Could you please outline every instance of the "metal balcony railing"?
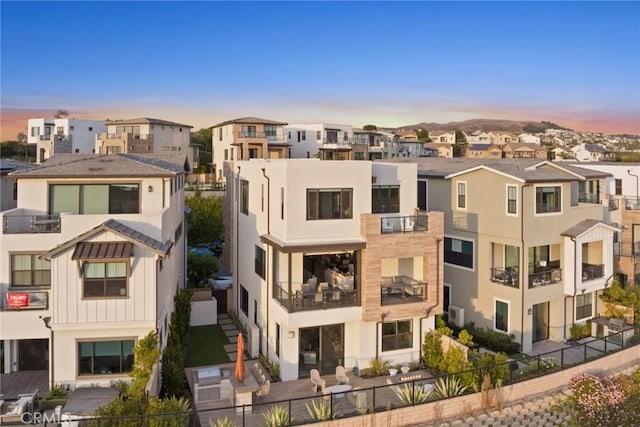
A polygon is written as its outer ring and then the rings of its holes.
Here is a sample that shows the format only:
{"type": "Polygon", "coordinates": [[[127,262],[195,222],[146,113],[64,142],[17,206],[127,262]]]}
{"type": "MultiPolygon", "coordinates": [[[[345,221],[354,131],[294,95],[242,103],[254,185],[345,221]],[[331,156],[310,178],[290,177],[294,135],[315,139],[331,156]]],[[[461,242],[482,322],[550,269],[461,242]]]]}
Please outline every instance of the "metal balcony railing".
{"type": "Polygon", "coordinates": [[[579,203],[600,204],[599,194],[587,193],[580,193],[578,197],[578,201],[579,203]]]}
{"type": "Polygon", "coordinates": [[[326,282],[326,286],[322,286],[322,282],[315,288],[309,289],[305,289],[302,283],[292,283],[292,293],[288,292],[289,282],[282,282],[278,285],[274,286],[273,297],[290,313],[304,311],[321,310],[335,308],[350,307],[359,305],[358,290],[354,288],[349,289],[329,286],[326,282]]]}
{"type": "Polygon", "coordinates": [[[381,305],[390,305],[412,303],[425,301],[427,298],[427,283],[404,275],[394,276],[381,277],[381,288],[380,292],[381,298],[381,305]]]}
{"type": "Polygon", "coordinates": [[[533,288],[543,286],[560,282],[562,279],[562,269],[558,268],[550,268],[542,271],[539,271],[528,275],[529,279],[529,288],[533,288]]]}
{"type": "Polygon", "coordinates": [[[517,269],[509,268],[505,269],[501,268],[491,268],[491,282],[502,284],[510,287],[519,288],[519,275],[517,269]]]}
{"type": "Polygon", "coordinates": [[[428,230],[428,219],[426,213],[420,213],[416,215],[402,216],[385,216],[381,218],[381,234],[400,233],[404,233],[423,232],[428,230]]]}

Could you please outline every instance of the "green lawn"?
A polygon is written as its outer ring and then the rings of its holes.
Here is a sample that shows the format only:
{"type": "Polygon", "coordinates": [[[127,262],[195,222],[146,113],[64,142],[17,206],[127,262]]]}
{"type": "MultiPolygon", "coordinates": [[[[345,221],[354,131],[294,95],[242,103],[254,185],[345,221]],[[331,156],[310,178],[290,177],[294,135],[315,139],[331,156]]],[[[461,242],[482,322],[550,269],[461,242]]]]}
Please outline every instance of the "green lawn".
{"type": "Polygon", "coordinates": [[[211,365],[231,362],[224,350],[223,346],[230,343],[219,325],[206,325],[204,326],[196,326],[190,328],[189,342],[184,363],[184,367],[189,367],[211,365]]]}

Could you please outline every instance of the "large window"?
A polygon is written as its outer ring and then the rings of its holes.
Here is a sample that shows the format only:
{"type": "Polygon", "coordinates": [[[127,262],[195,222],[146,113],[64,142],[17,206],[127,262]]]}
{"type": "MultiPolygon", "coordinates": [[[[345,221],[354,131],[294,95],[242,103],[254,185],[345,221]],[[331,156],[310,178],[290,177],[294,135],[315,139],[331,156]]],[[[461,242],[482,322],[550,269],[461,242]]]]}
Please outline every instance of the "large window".
{"type": "Polygon", "coordinates": [[[50,261],[41,259],[36,255],[30,253],[25,255],[11,255],[11,286],[51,286],[51,270],[50,261]]]}
{"type": "Polygon", "coordinates": [[[134,356],[134,350],[135,340],[123,340],[121,341],[107,341],[85,342],[78,342],[78,375],[94,375],[117,374],[127,373],[132,371],[134,356]]]}
{"type": "Polygon", "coordinates": [[[264,126],[265,136],[268,137],[275,137],[277,134],[277,129],[275,125],[271,125],[265,124],[264,126]]]}
{"type": "Polygon", "coordinates": [[[408,348],[413,348],[412,341],[413,336],[412,329],[412,320],[400,320],[398,321],[386,322],[382,323],[382,352],[408,348]]]}
{"type": "Polygon", "coordinates": [[[127,262],[85,262],[83,265],[83,275],[84,281],[83,298],[89,298],[122,297],[127,297],[127,262]]]}
{"type": "Polygon", "coordinates": [[[247,215],[248,215],[249,195],[249,181],[245,180],[241,180],[240,183],[241,188],[240,191],[240,199],[241,197],[240,204],[240,208],[241,212],[247,215]]]}
{"type": "Polygon", "coordinates": [[[240,285],[240,308],[245,315],[248,316],[248,305],[249,297],[248,292],[244,286],[240,285]]]}
{"type": "Polygon", "coordinates": [[[466,199],[466,183],[464,182],[458,182],[457,185],[457,208],[461,209],[465,209],[467,208],[466,199]]]}
{"type": "Polygon", "coordinates": [[[119,134],[128,133],[126,134],[140,135],[141,130],[141,126],[117,126],[116,129],[116,133],[119,134]]]}
{"type": "Polygon", "coordinates": [[[508,185],[507,188],[507,213],[510,214],[517,214],[517,188],[516,186],[508,185]]]}
{"type": "Polygon", "coordinates": [[[444,262],[450,264],[456,265],[468,268],[473,268],[474,245],[472,241],[465,240],[447,237],[444,238],[444,262]]]}
{"type": "Polygon", "coordinates": [[[265,279],[265,251],[262,247],[255,245],[255,273],[259,275],[263,279],[265,279]]]}
{"type": "Polygon", "coordinates": [[[550,186],[548,187],[536,187],[536,213],[550,213],[561,212],[561,186],[550,186]]]}
{"type": "Polygon", "coordinates": [[[584,293],[586,294],[576,295],[575,299],[576,311],[576,321],[592,317],[592,293],[584,293]]]}
{"type": "Polygon", "coordinates": [[[346,189],[307,189],[307,220],[342,219],[352,219],[352,205],[353,191],[350,187],[346,189]]]}
{"type": "Polygon", "coordinates": [[[495,321],[494,328],[499,331],[508,332],[509,309],[509,305],[506,301],[495,300],[495,321]]]}
{"type": "Polygon", "coordinates": [[[64,212],[79,214],[116,214],[139,213],[139,184],[102,184],[80,185],[55,184],[50,186],[49,192],[50,214],[58,214],[64,212]]]}
{"type": "Polygon", "coordinates": [[[399,208],[400,186],[372,186],[372,213],[399,213],[399,208]]]}

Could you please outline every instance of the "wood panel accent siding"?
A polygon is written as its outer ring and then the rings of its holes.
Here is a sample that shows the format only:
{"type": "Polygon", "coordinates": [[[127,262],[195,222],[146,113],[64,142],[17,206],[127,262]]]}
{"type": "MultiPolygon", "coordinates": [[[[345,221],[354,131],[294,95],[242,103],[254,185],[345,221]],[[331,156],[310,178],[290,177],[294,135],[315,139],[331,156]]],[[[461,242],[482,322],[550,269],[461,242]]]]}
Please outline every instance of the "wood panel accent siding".
{"type": "Polygon", "coordinates": [[[428,212],[428,230],[405,233],[381,233],[381,221],[382,215],[370,214],[362,214],[361,219],[361,233],[367,242],[367,247],[361,251],[360,270],[360,278],[361,300],[363,312],[362,321],[379,321],[381,312],[389,312],[385,320],[390,320],[425,316],[426,310],[429,316],[442,313],[442,291],[437,289],[443,287],[443,246],[442,239],[444,231],[444,216],[442,212],[428,212]],[[408,257],[423,257],[423,278],[415,277],[427,282],[427,300],[420,302],[381,306],[381,287],[380,283],[381,271],[381,259],[390,258],[406,258],[408,257]]]}

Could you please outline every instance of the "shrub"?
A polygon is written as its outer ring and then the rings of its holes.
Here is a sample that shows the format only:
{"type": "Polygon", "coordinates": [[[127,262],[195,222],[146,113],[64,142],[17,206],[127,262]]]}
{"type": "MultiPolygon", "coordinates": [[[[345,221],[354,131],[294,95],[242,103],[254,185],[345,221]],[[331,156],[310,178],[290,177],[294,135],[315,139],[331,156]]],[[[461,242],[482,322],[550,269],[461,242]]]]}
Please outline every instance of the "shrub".
{"type": "Polygon", "coordinates": [[[397,387],[393,388],[395,393],[401,401],[408,405],[411,405],[423,403],[427,401],[431,393],[426,391],[425,390],[422,385],[416,384],[412,384],[408,383],[401,387],[397,387]]]}
{"type": "Polygon", "coordinates": [[[572,341],[577,341],[583,338],[591,336],[591,326],[590,322],[585,322],[587,323],[583,323],[573,324],[570,328],[570,336],[572,341]]]}
{"type": "Polygon", "coordinates": [[[288,426],[290,422],[289,418],[289,413],[287,409],[281,406],[273,406],[263,413],[264,422],[267,427],[284,427],[288,426]]]}
{"type": "Polygon", "coordinates": [[[450,376],[438,378],[438,379],[434,384],[434,389],[433,393],[440,398],[445,398],[458,396],[462,394],[467,390],[467,386],[462,385],[459,378],[454,375],[448,375],[450,376]]]}
{"type": "MultiPolygon", "coordinates": [[[[488,328],[476,328],[472,322],[465,325],[465,328],[473,337],[475,344],[489,349],[495,352],[501,352],[509,355],[517,353],[520,351],[520,344],[515,341],[515,335],[511,334],[508,335],[488,328]]],[[[454,331],[461,332],[461,328],[455,326],[455,325],[450,324],[448,325],[454,329],[454,331]]]]}
{"type": "Polygon", "coordinates": [[[470,347],[474,345],[473,338],[473,336],[465,329],[464,329],[458,333],[458,341],[462,344],[466,346],[470,347]]]}
{"type": "Polygon", "coordinates": [[[383,376],[389,374],[389,367],[390,363],[381,359],[377,358],[372,358],[369,362],[369,368],[374,375],[372,376],[383,376]]]}
{"type": "Polygon", "coordinates": [[[280,367],[279,363],[275,361],[271,361],[267,356],[260,354],[259,359],[260,363],[265,367],[268,372],[272,382],[281,382],[280,373],[280,367]]]}
{"type": "Polygon", "coordinates": [[[164,396],[182,396],[184,388],[183,387],[183,371],[184,367],[182,346],[179,341],[172,340],[170,335],[169,342],[162,355],[162,366],[161,373],[163,392],[164,396]]]}
{"type": "Polygon", "coordinates": [[[172,398],[160,399],[154,398],[149,400],[147,411],[147,415],[156,415],[148,418],[148,427],[185,427],[189,425],[190,413],[190,402],[184,398],[180,398],[170,397],[172,398]]]}
{"type": "Polygon", "coordinates": [[[209,420],[209,426],[212,427],[238,427],[238,424],[234,421],[227,417],[222,417],[224,418],[219,418],[214,421],[213,420],[209,420]]]}
{"type": "Polygon", "coordinates": [[[338,417],[338,405],[334,404],[332,409],[331,401],[323,398],[318,400],[312,400],[311,403],[312,405],[305,404],[308,413],[311,418],[315,421],[325,421],[333,419],[338,417]]]}
{"type": "Polygon", "coordinates": [[[475,381],[473,369],[474,369],[473,364],[466,359],[463,351],[457,347],[451,347],[448,352],[444,354],[444,357],[441,363],[440,370],[448,373],[457,374],[457,376],[465,387],[471,387],[474,385],[475,381]]]}
{"type": "Polygon", "coordinates": [[[440,372],[440,366],[443,356],[442,346],[440,341],[441,333],[437,331],[431,331],[425,335],[423,346],[423,359],[425,364],[427,368],[435,370],[440,372]]]}
{"type": "Polygon", "coordinates": [[[477,368],[481,368],[478,373],[477,381],[478,385],[487,374],[490,380],[490,384],[493,386],[504,383],[509,376],[510,372],[510,365],[507,363],[508,359],[507,355],[503,353],[498,353],[494,354],[490,353],[483,353],[475,364],[477,368]]]}
{"type": "Polygon", "coordinates": [[[569,399],[569,403],[574,410],[576,424],[587,427],[606,425],[634,425],[630,418],[638,416],[632,413],[630,414],[620,410],[626,398],[625,394],[619,384],[615,379],[601,379],[589,373],[584,373],[573,377],[570,381],[570,385],[572,393],[569,399]]]}

